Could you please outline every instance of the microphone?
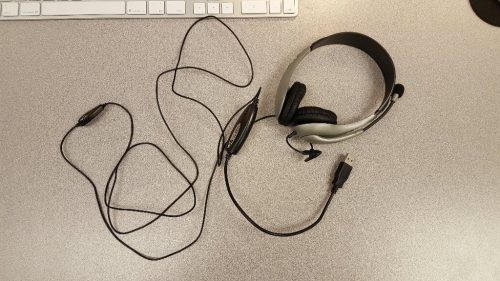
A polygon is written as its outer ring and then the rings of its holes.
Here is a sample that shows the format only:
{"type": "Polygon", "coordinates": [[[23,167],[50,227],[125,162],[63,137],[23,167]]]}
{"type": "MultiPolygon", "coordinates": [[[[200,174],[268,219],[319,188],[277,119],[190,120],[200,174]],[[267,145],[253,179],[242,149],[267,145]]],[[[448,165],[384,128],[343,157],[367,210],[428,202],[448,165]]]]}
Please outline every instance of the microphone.
{"type": "Polygon", "coordinates": [[[314,144],[310,143],[310,147],[312,147],[308,150],[305,150],[301,151],[293,146],[289,141],[289,139],[296,135],[297,133],[294,131],[288,135],[285,140],[286,140],[287,145],[296,152],[303,154],[301,155],[305,155],[309,156],[303,161],[308,162],[318,157],[323,153],[319,150],[314,149],[313,145],[314,144]]]}

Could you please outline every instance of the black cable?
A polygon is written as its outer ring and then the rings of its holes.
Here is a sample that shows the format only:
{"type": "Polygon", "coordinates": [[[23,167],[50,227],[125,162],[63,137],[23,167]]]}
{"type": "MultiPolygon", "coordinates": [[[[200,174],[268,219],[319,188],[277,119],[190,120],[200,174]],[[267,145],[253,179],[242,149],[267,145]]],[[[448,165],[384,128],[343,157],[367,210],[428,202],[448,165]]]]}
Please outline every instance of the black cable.
{"type": "Polygon", "coordinates": [[[303,233],[311,229],[317,225],[322,219],[328,208],[335,193],[331,192],[319,216],[310,224],[308,226],[296,231],[288,232],[277,232],[269,230],[263,227],[257,223],[245,212],[236,199],[233,194],[230,187],[229,181],[228,170],[228,166],[231,155],[227,155],[226,160],[224,164],[224,175],[226,187],[229,195],[232,201],[239,211],[246,219],[249,222],[256,228],[261,231],[267,234],[274,236],[286,237],[298,235],[303,233]]]}
{"type": "Polygon", "coordinates": [[[310,149],[308,150],[301,151],[293,146],[290,142],[289,140],[296,135],[296,132],[294,131],[287,135],[285,139],[288,146],[294,151],[303,155],[307,155],[308,157],[304,160],[307,162],[312,160],[320,156],[322,152],[318,150],[315,149],[312,143],[308,143],[310,144],[310,149]]]}
{"type": "MultiPolygon", "coordinates": [[[[352,159],[347,155],[345,160],[340,163],[336,170],[329,196],[318,217],[314,221],[304,228],[290,232],[277,232],[267,229],[260,225],[246,213],[238,202],[232,192],[229,181],[228,166],[232,155],[227,153],[224,165],[224,176],[226,188],[231,200],[239,211],[245,218],[251,224],[260,231],[269,235],[281,237],[287,237],[299,235],[311,229],[321,222],[330,204],[333,197],[339,188],[342,188],[343,185],[348,178],[352,169],[352,159]]],[[[293,147],[289,142],[290,138],[296,135],[296,132],[293,132],[286,137],[287,144],[294,150],[302,154],[309,155],[308,161],[318,156],[322,153],[315,150],[312,143],[310,143],[311,150],[301,151],[293,147]],[[311,152],[319,152],[319,155],[312,155],[311,152]]],[[[274,115],[268,115],[255,120],[254,125],[260,121],[276,116],[274,115]]]]}
{"type": "Polygon", "coordinates": [[[285,139],[288,146],[295,151],[302,154],[303,152],[291,145],[291,142],[290,144],[289,139],[296,135],[296,132],[294,131],[292,132],[288,135],[287,135],[285,139]]]}
{"type": "Polygon", "coordinates": [[[229,124],[241,110],[242,110],[253,100],[251,100],[241,107],[233,114],[227,123],[223,126],[216,114],[205,104],[193,98],[182,95],[175,90],[175,84],[178,71],[191,69],[203,72],[215,77],[235,87],[242,88],[246,88],[252,83],[254,76],[253,63],[247,51],[238,37],[230,27],[214,16],[208,16],[197,20],[190,26],[183,39],[175,68],[164,71],[157,76],[155,90],[156,103],[162,120],[170,134],[176,143],[190,159],[195,169],[195,174],[194,179],[190,180],[169,158],[165,152],[155,144],[148,142],[143,142],[132,145],[134,130],[134,125],[132,115],[128,109],[117,103],[107,103],[102,106],[116,106],[124,110],[130,118],[130,134],[128,143],[126,148],[110,175],[106,184],[104,195],[104,202],[107,210],[105,214],[96,185],[90,177],[81,169],[70,161],[64,152],[64,144],[67,138],[74,130],[81,125],[78,124],[72,127],[64,136],[60,144],[60,151],[63,158],[66,162],[87,179],[92,186],[95,194],[100,214],[107,228],[116,239],[123,245],[138,255],[149,260],[161,260],[181,252],[188,248],[198,241],[204,228],[209,195],[212,181],[216,170],[218,160],[214,165],[207,186],[207,192],[205,196],[201,226],[197,235],[192,241],[183,247],[166,255],[158,257],[149,256],[139,251],[122,240],[118,235],[128,234],[142,229],[150,225],[162,217],[179,217],[190,213],[196,207],[196,193],[194,186],[199,177],[199,168],[197,162],[185,147],[179,141],[170,127],[163,113],[159,100],[159,82],[162,76],[173,71],[174,75],[171,86],[172,92],[179,97],[195,102],[205,108],[212,116],[217,123],[221,131],[217,147],[217,158],[219,158],[221,147],[221,143],[225,145],[225,132],[229,124]],[[167,206],[162,212],[156,212],[148,210],[119,207],[112,204],[112,198],[116,183],[120,166],[129,152],[133,149],[141,146],[152,146],[158,150],[164,157],[184,179],[188,185],[186,189],[182,192],[171,202],[167,206]],[[251,76],[247,83],[241,84],[235,83],[209,70],[193,66],[180,66],[183,51],[186,40],[191,31],[198,23],[208,19],[215,19],[230,31],[241,47],[247,58],[250,66],[251,76]],[[143,213],[154,215],[156,216],[144,224],[132,229],[124,231],[118,230],[112,222],[110,210],[143,213]],[[180,214],[167,214],[168,210],[179,200],[188,193],[190,190],[193,194],[193,204],[188,210],[180,214]]]}
{"type": "Polygon", "coordinates": [[[293,146],[290,142],[289,140],[296,135],[296,132],[294,131],[287,135],[285,139],[288,146],[293,150],[297,152],[302,154],[307,155],[307,152],[314,150],[314,145],[311,143],[309,143],[310,147],[310,150],[302,151],[301,151],[293,146]]]}
{"type": "MultiPolygon", "coordinates": [[[[338,188],[333,188],[321,212],[317,218],[312,223],[305,227],[299,230],[290,232],[277,232],[269,230],[263,227],[253,220],[243,209],[234,196],[231,189],[229,181],[228,169],[229,161],[232,157],[231,153],[226,155],[226,160],[224,164],[224,177],[227,191],[232,201],[239,211],[254,227],[263,232],[272,236],[287,237],[298,235],[303,233],[311,229],[317,225],[321,221],[329,206],[334,195],[338,188]]],[[[302,154],[305,153],[291,146],[288,141],[289,138],[295,135],[295,132],[293,132],[286,137],[287,142],[291,148],[302,154]]],[[[274,115],[268,115],[255,120],[254,124],[266,119],[276,116],[274,115]]],[[[311,142],[311,150],[315,150],[311,142]]]]}
{"type": "Polygon", "coordinates": [[[268,116],[264,116],[259,118],[255,120],[255,124],[256,123],[263,120],[271,118],[276,117],[275,115],[266,115],[268,116]]]}
{"type": "MultiPolygon", "coordinates": [[[[348,154],[346,157],[337,167],[328,198],[319,215],[314,221],[307,226],[295,231],[287,232],[277,232],[267,229],[260,225],[246,213],[238,202],[233,194],[230,186],[228,170],[229,162],[232,157],[232,154],[227,154],[225,163],[224,164],[224,176],[226,188],[231,200],[239,211],[249,223],[262,232],[273,236],[286,237],[295,236],[303,233],[311,229],[321,222],[329,206],[334,195],[335,195],[339,188],[342,188],[344,184],[347,180],[352,170],[353,159],[348,154]]],[[[311,151],[300,151],[289,144],[288,139],[294,136],[296,132],[293,132],[286,137],[286,140],[290,147],[301,154],[309,154],[309,158],[306,161],[313,159],[321,154],[321,152],[315,150],[311,142],[311,151]],[[319,155],[310,154],[313,152],[319,152],[319,155]]],[[[274,114],[257,119],[254,124],[267,118],[274,117],[274,114]]]]}

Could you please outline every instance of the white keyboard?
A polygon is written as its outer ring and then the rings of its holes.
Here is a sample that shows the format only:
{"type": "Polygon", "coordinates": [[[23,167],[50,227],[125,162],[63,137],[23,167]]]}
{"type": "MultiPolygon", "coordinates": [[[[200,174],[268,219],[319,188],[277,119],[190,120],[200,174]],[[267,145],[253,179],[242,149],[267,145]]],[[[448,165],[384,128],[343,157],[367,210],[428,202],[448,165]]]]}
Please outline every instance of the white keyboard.
{"type": "Polygon", "coordinates": [[[295,17],[298,13],[298,0],[188,0],[184,1],[156,0],[144,1],[98,0],[70,1],[22,1],[0,0],[0,20],[34,20],[57,19],[87,19],[110,18],[194,18],[212,15],[223,18],[271,17],[295,17]]]}

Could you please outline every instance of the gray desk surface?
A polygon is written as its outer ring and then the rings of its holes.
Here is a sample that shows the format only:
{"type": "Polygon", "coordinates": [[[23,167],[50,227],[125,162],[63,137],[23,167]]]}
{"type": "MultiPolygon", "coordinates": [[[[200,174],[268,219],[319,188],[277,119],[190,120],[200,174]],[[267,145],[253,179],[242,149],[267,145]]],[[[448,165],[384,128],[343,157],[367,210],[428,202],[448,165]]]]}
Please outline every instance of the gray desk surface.
{"type": "MultiPolygon", "coordinates": [[[[338,193],[322,224],[303,236],[282,239],[263,235],[246,222],[228,199],[220,169],[216,174],[210,199],[206,229],[198,244],[186,252],[161,262],[149,262],[136,256],[115,241],[101,222],[90,184],[63,162],[58,150],[59,140],[81,113],[103,101],[121,102],[133,112],[137,129],[135,141],[157,142],[181,168],[193,176],[192,167],[174,144],[160,120],[154,104],[154,78],[161,71],[174,65],[182,36],[193,20],[120,20],[16,22],[0,22],[0,189],[0,280],[498,280],[500,273],[500,112],[500,29],[486,24],[474,15],[467,1],[401,1],[303,0],[299,17],[292,20],[228,20],[249,51],[255,63],[256,77],[250,89],[235,89],[202,74],[187,71],[179,76],[179,91],[207,102],[223,120],[263,85],[261,114],[271,114],[279,76],[295,54],[319,37],[342,31],[356,31],[372,36],[387,48],[395,61],[399,82],[406,84],[407,94],[381,123],[362,136],[340,144],[319,146],[325,153],[318,159],[306,164],[285,146],[284,137],[290,131],[271,120],[257,125],[243,150],[231,164],[235,193],[249,213],[266,226],[286,229],[313,216],[326,196],[330,174],[341,153],[350,152],[356,159],[355,169],[345,188],[338,193]]],[[[304,104],[320,104],[335,109],[343,122],[368,114],[380,97],[382,79],[374,63],[364,54],[349,48],[327,48],[306,60],[296,75],[310,87],[304,104]]],[[[70,156],[96,180],[101,190],[112,165],[126,144],[128,122],[125,115],[116,109],[107,111],[95,124],[74,134],[66,147],[70,156]]],[[[182,187],[178,176],[153,150],[145,148],[132,153],[124,165],[118,195],[123,205],[144,206],[159,209],[182,187]]],[[[196,189],[203,197],[214,152],[218,129],[205,111],[171,95],[168,76],[161,82],[162,102],[175,131],[201,164],[201,178],[196,189]]],[[[186,48],[184,64],[207,66],[239,82],[249,78],[244,56],[228,33],[213,21],[196,28],[186,48]]],[[[199,226],[201,211],[199,206],[191,216],[177,220],[163,220],[144,232],[125,238],[134,245],[152,254],[165,253],[191,239],[199,226]]],[[[146,217],[117,216],[119,226],[130,227],[146,217]]]]}

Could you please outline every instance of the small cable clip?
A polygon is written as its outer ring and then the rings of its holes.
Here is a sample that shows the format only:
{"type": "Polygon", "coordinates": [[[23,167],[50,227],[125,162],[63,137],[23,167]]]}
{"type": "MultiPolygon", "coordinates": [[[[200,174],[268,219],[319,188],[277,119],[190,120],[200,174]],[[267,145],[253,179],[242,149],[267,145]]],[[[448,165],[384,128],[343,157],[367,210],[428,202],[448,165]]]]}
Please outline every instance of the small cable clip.
{"type": "Polygon", "coordinates": [[[303,161],[307,162],[316,158],[321,155],[322,152],[313,148],[309,149],[311,150],[305,150],[301,152],[303,153],[301,154],[309,156],[303,161]]]}

